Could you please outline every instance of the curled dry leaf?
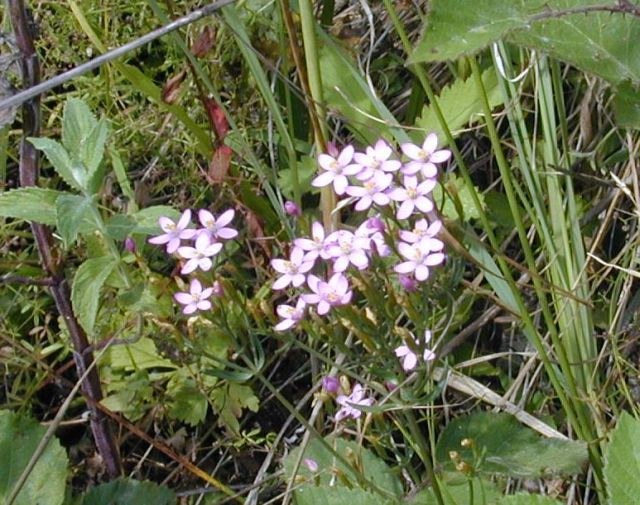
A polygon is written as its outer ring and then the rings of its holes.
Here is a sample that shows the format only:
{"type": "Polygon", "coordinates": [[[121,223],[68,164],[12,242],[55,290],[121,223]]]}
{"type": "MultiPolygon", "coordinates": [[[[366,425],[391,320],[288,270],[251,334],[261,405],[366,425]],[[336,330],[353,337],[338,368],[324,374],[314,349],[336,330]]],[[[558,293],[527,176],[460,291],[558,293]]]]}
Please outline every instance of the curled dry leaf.
{"type": "Polygon", "coordinates": [[[204,56],[213,46],[215,41],[215,30],[210,26],[205,26],[200,34],[194,42],[191,48],[191,52],[197,57],[200,58],[204,56]]]}
{"type": "Polygon", "coordinates": [[[225,145],[222,145],[216,149],[209,164],[207,175],[207,180],[212,184],[218,184],[224,181],[228,173],[232,151],[230,147],[225,145]]]}
{"type": "Polygon", "coordinates": [[[169,79],[165,84],[162,89],[161,96],[162,101],[168,104],[173,104],[177,100],[179,92],[180,87],[186,76],[186,72],[187,71],[183,70],[177,74],[169,79]]]}
{"type": "Polygon", "coordinates": [[[229,130],[229,125],[223,110],[215,100],[211,98],[205,98],[204,103],[207,113],[214,128],[219,141],[222,142],[229,130]]]}

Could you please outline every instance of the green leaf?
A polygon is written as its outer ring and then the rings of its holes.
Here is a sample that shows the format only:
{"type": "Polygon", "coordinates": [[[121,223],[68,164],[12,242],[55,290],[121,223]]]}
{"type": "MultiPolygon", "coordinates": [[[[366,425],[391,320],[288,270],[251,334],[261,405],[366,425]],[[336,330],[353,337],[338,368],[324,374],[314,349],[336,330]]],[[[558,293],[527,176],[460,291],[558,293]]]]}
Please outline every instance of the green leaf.
{"type": "Polygon", "coordinates": [[[450,451],[457,451],[462,459],[480,473],[501,474],[516,477],[547,477],[559,475],[569,475],[579,473],[588,456],[585,443],[570,440],[548,439],[539,436],[532,430],[523,426],[511,415],[504,413],[482,412],[459,418],[449,423],[441,435],[436,448],[436,459],[446,470],[455,471],[454,463],[450,457],[450,451]],[[461,443],[462,439],[471,439],[475,445],[475,455],[471,448],[462,447],[461,443]]]}
{"type": "Polygon", "coordinates": [[[640,473],[640,422],[624,411],[620,417],[605,451],[605,460],[604,475],[609,495],[609,505],[637,505],[640,494],[640,481],[638,477],[640,473]]]}
{"type": "Polygon", "coordinates": [[[110,347],[105,353],[104,360],[114,368],[121,368],[128,371],[143,370],[153,368],[161,368],[176,369],[177,367],[169,360],[160,355],[153,340],[147,337],[142,337],[130,344],[110,347]]]}
{"type": "MultiPolygon", "coordinates": [[[[41,426],[31,418],[8,411],[4,410],[0,412],[0,486],[0,503],[4,503],[12,491],[16,482],[24,470],[46,432],[46,428],[41,426]]],[[[62,504],[65,497],[65,493],[68,459],[65,451],[56,438],[49,441],[43,453],[38,460],[16,499],[13,505],[30,505],[37,504],[58,505],[62,504]]]]}
{"type": "Polygon", "coordinates": [[[64,147],[59,143],[51,139],[43,138],[29,138],[28,140],[39,150],[43,151],[45,155],[61,178],[70,186],[75,189],[82,192],[85,190],[87,181],[87,174],[85,169],[78,161],[74,161],[64,147]]]}
{"type": "Polygon", "coordinates": [[[117,180],[123,194],[128,200],[127,204],[129,209],[136,212],[138,209],[135,199],[135,194],[128,177],[126,169],[118,152],[114,149],[109,149],[112,165],[117,180]]]}
{"type": "MultiPolygon", "coordinates": [[[[567,14],[570,9],[603,4],[600,0],[551,0],[533,4],[525,0],[433,0],[430,4],[430,10],[425,31],[411,58],[411,62],[438,61],[450,60],[476,52],[503,37],[516,44],[537,49],[601,77],[615,85],[627,80],[637,85],[640,81],[640,45],[629,42],[640,39],[640,24],[634,16],[599,12],[567,14]]],[[[604,5],[614,6],[616,2],[609,2],[604,5]]]]}
{"type": "Polygon", "coordinates": [[[120,478],[105,484],[102,484],[90,490],[85,496],[82,505],[174,505],[177,499],[174,492],[167,488],[148,481],[138,481],[127,478],[120,478]]]}
{"type": "Polygon", "coordinates": [[[378,495],[361,489],[350,489],[343,486],[335,487],[324,486],[318,487],[310,486],[306,485],[295,491],[295,505],[390,505],[394,503],[389,500],[385,500],[378,495]]]}
{"type": "Polygon", "coordinates": [[[89,336],[92,336],[100,298],[100,292],[106,279],[117,265],[119,260],[111,256],[102,256],[104,257],[91,258],[82,263],[75,274],[72,287],[72,303],[74,311],[80,323],[89,336]]]}
{"type": "Polygon", "coordinates": [[[187,370],[183,368],[173,375],[167,386],[167,394],[171,399],[168,413],[170,417],[194,426],[198,425],[205,420],[208,407],[208,402],[206,397],[203,393],[197,386],[194,379],[182,372],[187,370]]]}
{"type": "Polygon", "coordinates": [[[0,192],[0,216],[27,220],[49,225],[56,225],[56,200],[66,193],[50,189],[31,187],[25,187],[4,192],[0,192]]]}
{"type": "MultiPolygon", "coordinates": [[[[470,494],[469,480],[461,477],[459,473],[457,474],[445,474],[445,481],[441,485],[441,490],[444,500],[444,505],[462,505],[495,504],[502,494],[495,483],[488,480],[477,478],[470,479],[473,491],[473,495],[470,494]]],[[[437,505],[438,501],[431,487],[420,492],[412,498],[407,502],[414,505],[437,505]]]]}
{"type": "Polygon", "coordinates": [[[640,129],[640,90],[634,87],[627,82],[619,86],[613,98],[613,107],[615,114],[617,124],[619,127],[628,128],[640,129]]]}
{"type": "Polygon", "coordinates": [[[141,210],[131,215],[136,222],[136,226],[132,232],[149,235],[157,234],[161,231],[158,222],[159,217],[165,216],[175,221],[179,219],[180,213],[172,207],[166,206],[152,206],[141,210]]]}
{"type": "MultiPolygon", "coordinates": [[[[358,487],[356,476],[360,475],[391,495],[398,497],[402,496],[402,485],[396,474],[391,471],[385,462],[371,452],[355,442],[332,436],[328,436],[324,439],[326,443],[351,464],[348,466],[336,459],[331,451],[318,439],[312,439],[305,449],[303,457],[315,461],[320,469],[317,473],[313,472],[303,464],[299,467],[296,477],[297,481],[312,483],[326,488],[335,480],[334,475],[341,475],[336,484],[340,490],[347,489],[345,481],[349,482],[349,487],[358,487]]],[[[284,469],[288,479],[293,478],[293,469],[302,448],[298,447],[291,451],[284,460],[284,469]]]]}
{"type": "Polygon", "coordinates": [[[444,185],[447,191],[444,195],[441,187],[437,185],[433,192],[434,201],[439,203],[444,198],[444,202],[441,208],[441,214],[452,220],[459,220],[466,223],[472,219],[479,219],[480,215],[473,202],[472,192],[476,192],[483,208],[485,207],[484,198],[483,194],[475,188],[465,184],[464,180],[461,176],[451,175],[444,181],[444,185]]]}
{"type": "Polygon", "coordinates": [[[120,214],[114,214],[108,221],[106,225],[106,233],[113,239],[119,241],[123,240],[132,233],[136,225],[134,218],[132,216],[120,214]]]}
{"type": "Polygon", "coordinates": [[[258,411],[259,401],[250,387],[232,382],[228,382],[225,387],[216,388],[212,394],[212,401],[219,415],[219,424],[227,426],[232,431],[238,435],[240,427],[237,419],[242,416],[242,411],[245,407],[254,412],[258,411]]]}
{"type": "MultiPolygon", "coordinates": [[[[482,100],[477,86],[471,77],[466,80],[458,79],[442,90],[438,99],[438,104],[449,128],[455,138],[457,131],[464,126],[477,120],[483,112],[482,100]]],[[[412,137],[415,142],[423,143],[425,134],[433,132],[437,134],[441,142],[445,141],[444,133],[438,120],[433,106],[427,105],[423,110],[421,117],[417,119],[415,125],[425,132],[413,132],[412,137]]],[[[482,74],[482,79],[490,107],[494,108],[502,103],[502,98],[496,74],[493,69],[487,69],[482,74]]]]}
{"type": "Polygon", "coordinates": [[[92,198],[76,195],[62,194],[56,201],[56,211],[57,229],[66,247],[74,243],[79,232],[90,232],[96,229],[96,225],[92,217],[91,207],[94,205],[92,198]]]}
{"type": "MultiPolygon", "coordinates": [[[[311,182],[317,171],[317,163],[315,159],[308,156],[302,156],[298,163],[298,174],[300,187],[312,189],[311,182]]],[[[278,171],[278,186],[286,197],[293,198],[293,173],[292,169],[283,169],[278,171]]]]}
{"type": "Polygon", "coordinates": [[[71,155],[83,159],[79,155],[86,138],[94,129],[97,123],[96,119],[86,103],[82,99],[70,98],[65,103],[62,122],[62,143],[66,149],[71,155]]]}
{"type": "Polygon", "coordinates": [[[101,119],[94,127],[80,147],[80,158],[87,170],[88,184],[87,188],[90,194],[94,194],[98,192],[102,183],[104,172],[102,168],[102,160],[104,155],[105,145],[109,129],[106,120],[101,119]]]}
{"type": "Polygon", "coordinates": [[[497,505],[562,505],[563,502],[545,496],[530,494],[521,493],[513,495],[506,496],[497,501],[497,505]]]}

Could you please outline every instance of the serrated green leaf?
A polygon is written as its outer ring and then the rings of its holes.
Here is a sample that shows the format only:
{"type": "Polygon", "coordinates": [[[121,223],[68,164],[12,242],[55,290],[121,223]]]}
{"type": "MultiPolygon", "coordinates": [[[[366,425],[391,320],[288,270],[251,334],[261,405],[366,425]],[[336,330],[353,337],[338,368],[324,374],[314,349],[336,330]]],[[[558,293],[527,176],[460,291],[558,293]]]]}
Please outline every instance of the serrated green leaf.
{"type": "Polygon", "coordinates": [[[240,428],[237,418],[242,415],[242,410],[246,408],[254,412],[258,410],[259,402],[258,398],[255,396],[251,387],[232,382],[228,382],[224,387],[216,388],[212,393],[212,402],[219,416],[219,424],[224,425],[238,435],[240,428]]]}
{"type": "MultiPolygon", "coordinates": [[[[640,39],[640,24],[634,16],[612,14],[608,12],[566,14],[569,9],[603,4],[598,0],[551,0],[534,4],[525,0],[433,0],[430,4],[427,26],[411,58],[411,62],[436,61],[449,60],[477,52],[502,37],[516,44],[537,49],[601,77],[615,85],[627,80],[635,84],[640,83],[640,45],[631,42],[640,39]],[[554,17],[554,11],[561,14],[554,17]]],[[[614,6],[616,2],[610,1],[609,5],[614,6]]]]}
{"type": "Polygon", "coordinates": [[[49,225],[56,225],[56,201],[64,192],[49,189],[32,187],[24,187],[0,193],[0,217],[7,217],[27,220],[49,225]]]}
{"type": "Polygon", "coordinates": [[[136,212],[138,209],[135,199],[135,194],[128,177],[126,169],[118,152],[114,149],[109,149],[112,165],[117,180],[123,194],[128,200],[127,204],[130,211],[136,212]]]}
{"type": "Polygon", "coordinates": [[[384,499],[378,495],[361,489],[350,489],[343,486],[337,487],[324,486],[320,487],[315,487],[307,485],[295,490],[295,505],[393,505],[392,501],[384,499]]]}
{"type": "Polygon", "coordinates": [[[459,220],[462,222],[467,222],[471,220],[480,218],[479,212],[476,208],[473,201],[472,192],[476,192],[482,208],[485,208],[484,197],[476,188],[469,187],[461,176],[454,175],[450,175],[443,183],[447,191],[445,194],[440,186],[435,187],[433,193],[434,201],[438,203],[443,202],[440,212],[444,216],[452,220],[459,220]]]}
{"type": "MultiPolygon", "coordinates": [[[[457,131],[464,126],[477,120],[483,112],[482,100],[477,86],[471,77],[466,80],[458,79],[441,91],[438,100],[438,104],[449,128],[455,138],[457,131]]],[[[425,133],[436,133],[441,142],[445,141],[444,133],[437,118],[434,107],[428,105],[423,108],[422,114],[416,121],[415,126],[423,129],[424,133],[413,132],[412,137],[414,141],[421,144],[424,140],[425,133]]],[[[502,103],[502,98],[498,84],[497,77],[493,69],[487,69],[482,74],[482,79],[490,107],[494,108],[502,103]]]]}
{"type": "Polygon", "coordinates": [[[61,195],[56,201],[56,213],[57,229],[66,247],[68,247],[75,242],[79,232],[89,232],[96,229],[96,225],[92,217],[91,208],[94,204],[92,198],[76,195],[70,195],[61,195]]]}
{"type": "Polygon", "coordinates": [[[97,123],[96,119],[86,103],[82,99],[70,98],[65,103],[62,122],[62,142],[68,153],[81,159],[80,150],[87,137],[94,129],[97,123]]]}
{"type": "Polygon", "coordinates": [[[77,190],[82,192],[86,189],[87,177],[86,170],[78,161],[74,161],[62,144],[51,139],[43,138],[29,138],[28,140],[39,150],[43,152],[58,174],[68,185],[77,190]]]}
{"type": "Polygon", "coordinates": [[[136,225],[136,221],[132,216],[120,214],[114,214],[108,221],[106,225],[106,233],[113,239],[119,241],[123,240],[132,233],[136,225]]]}
{"type": "Polygon", "coordinates": [[[177,499],[174,492],[165,486],[161,486],[148,481],[138,481],[126,478],[120,478],[105,484],[102,484],[91,489],[85,496],[82,505],[174,505],[177,499]]]}
{"type": "MultiPolygon", "coordinates": [[[[349,482],[350,486],[357,487],[356,475],[360,474],[368,481],[375,484],[378,488],[394,496],[400,497],[402,493],[402,486],[400,480],[380,458],[367,449],[355,442],[331,436],[325,437],[326,443],[345,459],[353,464],[349,466],[336,459],[331,451],[317,439],[312,439],[304,450],[303,458],[307,458],[316,462],[319,468],[318,472],[312,472],[305,464],[299,467],[296,477],[297,481],[327,487],[335,480],[335,475],[340,475],[349,482]]],[[[285,473],[288,479],[293,478],[293,471],[295,463],[299,457],[301,448],[297,447],[288,454],[283,462],[285,473]]],[[[335,484],[340,489],[347,489],[343,480],[339,479],[335,484]]]]}
{"type": "MultiPolygon", "coordinates": [[[[23,472],[41,440],[47,430],[31,418],[4,410],[0,414],[0,488],[0,503],[4,503],[12,491],[17,480],[23,472]]],[[[36,504],[59,505],[64,503],[68,460],[65,450],[61,447],[59,441],[54,438],[48,442],[46,447],[14,502],[14,505],[31,505],[36,504]]]]}
{"type": "Polygon", "coordinates": [[[75,274],[72,287],[72,303],[74,311],[80,323],[89,336],[92,336],[100,298],[100,293],[105,281],[118,263],[118,259],[111,256],[102,256],[104,257],[91,258],[82,263],[75,274]]]}
{"type": "MultiPolygon", "coordinates": [[[[298,175],[300,187],[312,189],[311,182],[317,171],[317,163],[315,159],[308,156],[303,156],[298,163],[298,175]]],[[[293,198],[293,171],[290,169],[283,169],[278,171],[278,186],[287,198],[293,198]]]]}
{"type": "Polygon", "coordinates": [[[556,500],[552,498],[539,495],[521,493],[503,497],[498,501],[498,505],[562,505],[563,502],[556,500]]]}
{"type": "Polygon", "coordinates": [[[459,418],[449,423],[441,435],[436,448],[436,459],[446,470],[455,471],[454,464],[450,457],[450,451],[457,451],[462,459],[473,467],[478,474],[499,474],[517,477],[548,477],[558,475],[569,475],[579,473],[588,456],[586,445],[578,441],[542,438],[532,430],[523,426],[511,415],[504,413],[482,412],[459,418]],[[476,454],[485,454],[479,462],[472,449],[462,447],[461,442],[464,438],[474,441],[476,454]]]}
{"type": "Polygon", "coordinates": [[[103,118],[93,128],[80,147],[80,158],[87,170],[88,190],[89,194],[94,194],[98,192],[102,183],[104,172],[102,162],[104,154],[105,146],[109,130],[105,119],[103,118]]]}
{"type": "Polygon", "coordinates": [[[604,475],[609,495],[609,505],[637,505],[640,494],[640,454],[640,422],[624,411],[620,417],[605,451],[605,460],[604,475]]]}
{"type": "Polygon", "coordinates": [[[203,393],[197,386],[194,379],[181,372],[186,369],[181,369],[172,376],[167,386],[167,394],[171,399],[169,402],[169,409],[168,413],[170,417],[189,424],[194,427],[204,421],[208,408],[208,402],[206,397],[203,393]]]}
{"type": "MultiPolygon", "coordinates": [[[[494,504],[502,495],[496,484],[488,480],[477,478],[470,479],[473,492],[471,496],[468,478],[460,478],[460,474],[445,474],[444,482],[441,482],[441,490],[444,501],[444,505],[463,505],[494,504]]],[[[408,500],[408,503],[415,505],[437,505],[438,502],[432,488],[427,488],[408,500]]]]}

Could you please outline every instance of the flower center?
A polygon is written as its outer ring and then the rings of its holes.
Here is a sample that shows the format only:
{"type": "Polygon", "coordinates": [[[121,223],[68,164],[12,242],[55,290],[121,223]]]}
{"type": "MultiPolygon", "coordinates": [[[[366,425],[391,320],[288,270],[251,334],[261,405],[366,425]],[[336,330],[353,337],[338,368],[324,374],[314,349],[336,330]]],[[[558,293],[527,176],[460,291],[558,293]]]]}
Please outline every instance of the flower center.
{"type": "Polygon", "coordinates": [[[406,188],[407,196],[408,194],[409,199],[415,199],[418,195],[417,189],[415,188],[406,188]]]}
{"type": "Polygon", "coordinates": [[[326,295],[326,300],[331,304],[338,302],[340,300],[340,296],[335,293],[336,292],[331,292],[326,295]]]}

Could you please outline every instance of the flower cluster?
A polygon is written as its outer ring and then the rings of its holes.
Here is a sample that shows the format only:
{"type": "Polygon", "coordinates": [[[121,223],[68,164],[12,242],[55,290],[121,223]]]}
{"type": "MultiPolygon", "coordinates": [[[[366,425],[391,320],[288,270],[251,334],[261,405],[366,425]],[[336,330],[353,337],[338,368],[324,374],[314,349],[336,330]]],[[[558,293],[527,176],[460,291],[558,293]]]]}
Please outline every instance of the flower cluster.
{"type": "MultiPolygon", "coordinates": [[[[238,236],[238,231],[228,225],[232,222],[234,215],[234,209],[228,209],[216,218],[212,213],[205,209],[198,210],[198,217],[201,227],[197,229],[191,228],[191,212],[188,208],[181,215],[177,223],[165,216],[159,218],[159,225],[164,233],[149,239],[150,243],[157,245],[166,245],[166,252],[185,260],[181,269],[181,275],[190,274],[199,269],[205,272],[209,271],[213,265],[213,259],[223,248],[223,242],[238,236]],[[184,240],[187,245],[183,245],[184,240]]],[[[192,278],[190,282],[189,292],[179,292],[174,295],[175,300],[184,306],[182,310],[184,314],[191,314],[199,310],[209,310],[212,305],[209,299],[212,295],[221,296],[221,286],[216,280],[211,287],[204,288],[198,279],[192,278]]]]}
{"type": "Polygon", "coordinates": [[[354,269],[362,271],[368,268],[374,257],[391,258],[396,250],[399,255],[392,268],[399,276],[400,285],[410,290],[428,278],[431,268],[444,262],[443,242],[436,237],[443,224],[436,218],[431,193],[436,185],[437,165],[447,161],[452,153],[448,150],[437,150],[437,136],[430,133],[420,147],[410,143],[401,144],[400,148],[406,159],[394,155],[392,148],[384,139],[358,153],[350,144],[340,151],[334,150],[332,154],[323,153],[317,157],[321,173],[311,181],[313,186],[322,187],[332,185],[336,193],[354,204],[354,211],[369,214],[356,229],[340,229],[328,234],[319,222],[312,223],[311,237],[302,237],[294,240],[288,259],[273,259],[270,265],[281,275],[273,284],[272,289],[302,288],[311,291],[301,293],[294,305],[279,305],[276,310],[281,319],[275,328],[279,331],[290,329],[302,320],[309,305],[314,305],[318,315],[325,315],[334,307],[349,304],[353,294],[349,281],[348,272],[354,269]],[[322,264],[320,270],[333,273],[326,279],[312,273],[318,264],[322,264]]]}

